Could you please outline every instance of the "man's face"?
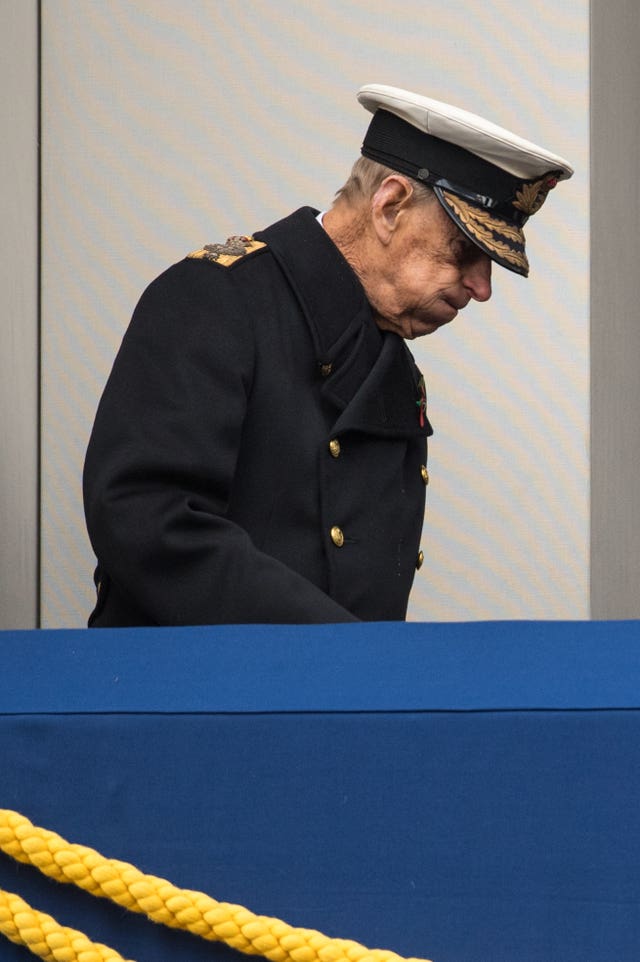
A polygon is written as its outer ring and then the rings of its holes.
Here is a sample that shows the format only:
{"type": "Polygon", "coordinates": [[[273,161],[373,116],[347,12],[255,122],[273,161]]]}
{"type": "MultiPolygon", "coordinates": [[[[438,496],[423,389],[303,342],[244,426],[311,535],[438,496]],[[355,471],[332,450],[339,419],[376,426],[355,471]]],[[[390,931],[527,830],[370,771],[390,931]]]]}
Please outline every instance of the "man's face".
{"type": "Polygon", "coordinates": [[[433,198],[430,202],[412,207],[401,230],[396,232],[387,248],[379,271],[368,278],[366,288],[378,327],[392,331],[407,339],[412,339],[432,332],[452,320],[470,300],[485,301],[491,297],[491,259],[464,235],[433,198]]]}

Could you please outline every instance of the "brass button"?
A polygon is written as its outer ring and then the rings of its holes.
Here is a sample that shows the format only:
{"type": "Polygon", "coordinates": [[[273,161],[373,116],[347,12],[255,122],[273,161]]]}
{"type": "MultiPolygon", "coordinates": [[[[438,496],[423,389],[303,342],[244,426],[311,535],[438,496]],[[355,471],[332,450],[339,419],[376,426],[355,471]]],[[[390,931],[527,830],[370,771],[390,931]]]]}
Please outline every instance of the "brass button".
{"type": "Polygon", "coordinates": [[[329,450],[331,454],[334,458],[339,458],[341,451],[341,447],[340,443],[338,439],[332,439],[329,443],[329,450]]]}
{"type": "Polygon", "coordinates": [[[420,570],[424,562],[424,551],[420,550],[417,557],[416,564],[416,570],[420,570]]]}
{"type": "Polygon", "coordinates": [[[332,363],[326,363],[320,365],[320,372],[322,377],[326,377],[330,375],[332,371],[332,363]]]}
{"type": "Polygon", "coordinates": [[[421,476],[425,486],[429,484],[429,474],[426,465],[422,464],[420,470],[421,476]]]}
{"type": "Polygon", "coordinates": [[[336,526],[333,526],[330,531],[330,535],[333,542],[337,547],[342,547],[344,543],[344,535],[340,527],[336,526]]]}

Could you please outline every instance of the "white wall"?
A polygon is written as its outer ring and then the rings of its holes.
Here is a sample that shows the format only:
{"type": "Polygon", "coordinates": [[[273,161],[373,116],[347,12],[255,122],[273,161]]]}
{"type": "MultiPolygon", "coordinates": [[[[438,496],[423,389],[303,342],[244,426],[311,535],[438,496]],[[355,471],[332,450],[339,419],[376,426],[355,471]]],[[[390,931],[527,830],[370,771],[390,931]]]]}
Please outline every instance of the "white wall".
{"type": "Polygon", "coordinates": [[[95,406],[136,299],[152,277],[198,245],[262,227],[303,203],[326,207],[357,154],[369,118],[355,100],[355,91],[365,81],[405,86],[478,112],[567,157],[578,169],[573,181],[560,185],[527,228],[532,273],[529,281],[496,269],[494,299],[486,305],[473,305],[448,328],[414,346],[426,375],[434,426],[424,546],[426,562],[417,578],[410,616],[416,620],[589,617],[589,0],[523,0],[371,2],[332,0],[317,4],[273,0],[229,5],[218,0],[51,0],[42,4],[43,136],[42,361],[43,365],[42,598],[44,626],[81,626],[92,603],[92,556],[84,530],[80,485],[82,461],[95,406]]]}

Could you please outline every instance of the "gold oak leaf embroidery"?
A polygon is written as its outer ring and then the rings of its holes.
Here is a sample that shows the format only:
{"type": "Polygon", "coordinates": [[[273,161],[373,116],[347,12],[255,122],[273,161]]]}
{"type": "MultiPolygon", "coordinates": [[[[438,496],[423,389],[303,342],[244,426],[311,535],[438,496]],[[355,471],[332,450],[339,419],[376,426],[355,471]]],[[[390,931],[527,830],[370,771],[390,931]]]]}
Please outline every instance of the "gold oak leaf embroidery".
{"type": "Polygon", "coordinates": [[[526,270],[528,269],[528,260],[522,250],[514,250],[506,241],[511,240],[518,245],[522,245],[522,236],[520,230],[502,222],[498,225],[488,211],[484,211],[461,204],[454,195],[449,194],[446,199],[449,204],[464,226],[485,245],[487,249],[504,259],[526,270]]]}

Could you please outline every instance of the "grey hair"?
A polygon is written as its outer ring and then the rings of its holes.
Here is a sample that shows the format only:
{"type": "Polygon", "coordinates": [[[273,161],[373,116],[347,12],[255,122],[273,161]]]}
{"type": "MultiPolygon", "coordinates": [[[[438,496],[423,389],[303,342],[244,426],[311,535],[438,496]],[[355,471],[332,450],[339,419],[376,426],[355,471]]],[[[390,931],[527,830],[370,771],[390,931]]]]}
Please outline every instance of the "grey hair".
{"type": "MultiPolygon", "coordinates": [[[[363,200],[368,200],[372,197],[385,178],[398,172],[366,157],[362,156],[354,163],[349,177],[345,183],[336,193],[336,200],[341,199],[350,204],[356,204],[363,200]]],[[[434,195],[432,187],[412,178],[408,178],[411,182],[414,191],[412,197],[416,203],[424,203],[433,199],[434,195]]]]}

